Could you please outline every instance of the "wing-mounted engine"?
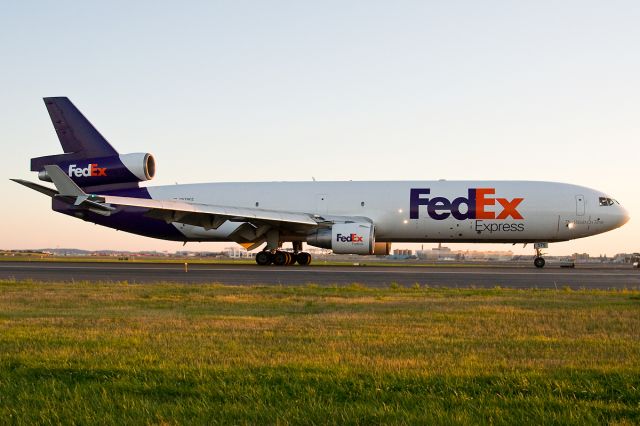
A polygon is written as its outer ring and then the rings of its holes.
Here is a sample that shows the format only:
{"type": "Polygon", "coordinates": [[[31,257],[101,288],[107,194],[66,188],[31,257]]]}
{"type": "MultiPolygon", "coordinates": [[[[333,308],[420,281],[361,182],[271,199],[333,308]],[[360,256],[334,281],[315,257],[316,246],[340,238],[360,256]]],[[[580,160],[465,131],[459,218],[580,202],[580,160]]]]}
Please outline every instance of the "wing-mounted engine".
{"type": "Polygon", "coordinates": [[[50,156],[53,162],[41,161],[47,157],[36,158],[32,163],[32,171],[38,171],[39,180],[51,181],[43,165],[58,165],[79,187],[92,187],[106,185],[129,183],[136,183],[153,179],[155,174],[156,166],[154,157],[148,153],[133,153],[129,154],[90,158],[66,159],[66,155],[50,156]]]}
{"type": "Polygon", "coordinates": [[[338,223],[334,224],[329,228],[319,228],[308,234],[306,242],[311,245],[322,248],[330,249],[337,254],[352,254],[367,255],[374,254],[376,246],[375,241],[375,228],[373,224],[368,222],[350,222],[348,223],[338,223]]]}

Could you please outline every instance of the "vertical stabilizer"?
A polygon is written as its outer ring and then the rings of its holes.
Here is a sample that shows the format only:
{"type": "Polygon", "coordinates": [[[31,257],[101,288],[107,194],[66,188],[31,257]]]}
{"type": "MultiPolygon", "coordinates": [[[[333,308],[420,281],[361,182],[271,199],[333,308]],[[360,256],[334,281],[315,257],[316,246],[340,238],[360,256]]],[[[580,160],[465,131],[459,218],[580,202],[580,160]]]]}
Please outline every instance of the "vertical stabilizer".
{"type": "Polygon", "coordinates": [[[104,156],[117,155],[117,152],[84,116],[67,97],[49,97],[44,99],[45,104],[63,149],[65,153],[83,152],[87,157],[100,157],[104,156]]]}
{"type": "Polygon", "coordinates": [[[31,171],[41,171],[44,165],[58,163],[62,161],[89,158],[117,156],[117,152],[109,143],[84,116],[67,97],[46,97],[44,101],[62,147],[65,154],[33,158],[31,162],[31,171]]]}
{"type": "Polygon", "coordinates": [[[75,106],[67,97],[46,97],[44,101],[64,153],[60,154],[31,158],[31,170],[38,173],[38,178],[45,181],[52,181],[51,170],[59,177],[61,172],[77,186],[89,192],[96,189],[103,191],[127,188],[138,188],[140,182],[152,179],[155,173],[155,161],[152,155],[148,153],[132,153],[120,155],[75,106]],[[55,164],[56,168],[46,168],[55,164]]]}

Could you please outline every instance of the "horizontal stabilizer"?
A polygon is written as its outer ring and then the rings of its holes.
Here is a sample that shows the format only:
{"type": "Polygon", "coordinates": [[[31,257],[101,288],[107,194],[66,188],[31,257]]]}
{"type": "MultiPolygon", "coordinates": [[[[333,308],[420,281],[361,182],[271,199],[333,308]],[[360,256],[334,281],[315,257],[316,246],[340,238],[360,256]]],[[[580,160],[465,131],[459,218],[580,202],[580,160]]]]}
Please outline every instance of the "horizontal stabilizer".
{"type": "Polygon", "coordinates": [[[65,202],[94,212],[103,215],[108,215],[117,209],[109,204],[104,204],[104,199],[101,197],[86,194],[77,196],[73,195],[64,195],[54,189],[28,181],[20,179],[10,179],[13,181],[34,190],[44,194],[50,197],[59,199],[65,202]]]}
{"type": "Polygon", "coordinates": [[[9,179],[22,185],[51,197],[53,197],[59,194],[56,190],[42,185],[20,179],[9,179]]]}

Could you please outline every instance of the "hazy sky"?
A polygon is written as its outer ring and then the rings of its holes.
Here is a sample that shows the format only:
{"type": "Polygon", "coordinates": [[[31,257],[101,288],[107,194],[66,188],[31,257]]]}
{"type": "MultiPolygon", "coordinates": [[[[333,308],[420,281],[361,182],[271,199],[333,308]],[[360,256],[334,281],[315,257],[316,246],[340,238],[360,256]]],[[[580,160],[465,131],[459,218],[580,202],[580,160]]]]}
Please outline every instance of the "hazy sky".
{"type": "MultiPolygon", "coordinates": [[[[182,244],[129,235],[51,212],[50,199],[7,180],[11,177],[37,180],[29,170],[29,158],[62,152],[41,97],[68,96],[120,152],[153,152],[159,170],[152,184],[221,181],[388,179],[515,179],[563,181],[596,188],[610,193],[630,211],[632,220],[622,228],[600,236],[551,245],[552,255],[586,251],[593,254],[640,251],[640,146],[640,1],[401,1],[204,1],[200,2],[136,1],[33,1],[5,2],[0,15],[1,157],[3,203],[0,248],[57,247],[178,250],[182,244]]],[[[499,245],[451,245],[455,248],[512,249],[530,255],[534,249],[499,245]]],[[[206,250],[228,245],[189,243],[187,249],[206,250]]]]}

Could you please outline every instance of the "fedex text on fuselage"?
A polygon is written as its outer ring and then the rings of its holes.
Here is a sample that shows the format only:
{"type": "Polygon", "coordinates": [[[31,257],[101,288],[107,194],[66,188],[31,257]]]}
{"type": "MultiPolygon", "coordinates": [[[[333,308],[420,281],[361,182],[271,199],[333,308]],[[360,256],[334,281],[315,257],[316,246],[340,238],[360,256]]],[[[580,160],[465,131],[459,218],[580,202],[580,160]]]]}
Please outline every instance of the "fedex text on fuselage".
{"type": "Polygon", "coordinates": [[[479,219],[504,220],[510,218],[516,220],[524,220],[517,207],[523,202],[525,198],[516,198],[510,199],[493,196],[496,188],[469,188],[466,197],[462,196],[451,200],[445,197],[439,196],[431,198],[425,196],[431,193],[431,188],[410,188],[410,219],[420,219],[420,206],[426,206],[428,216],[435,220],[443,220],[452,217],[458,220],[479,219]]]}

